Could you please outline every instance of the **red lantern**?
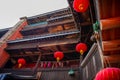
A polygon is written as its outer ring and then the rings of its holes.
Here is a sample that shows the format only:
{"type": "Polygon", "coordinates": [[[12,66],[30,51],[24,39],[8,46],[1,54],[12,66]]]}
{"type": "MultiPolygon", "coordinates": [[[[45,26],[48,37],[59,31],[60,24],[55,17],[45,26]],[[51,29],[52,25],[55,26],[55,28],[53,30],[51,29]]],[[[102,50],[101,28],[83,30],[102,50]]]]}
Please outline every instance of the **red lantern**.
{"type": "Polygon", "coordinates": [[[95,76],[95,80],[120,80],[120,69],[118,68],[106,68],[104,69],[103,69],[97,73],[96,78],[95,76]]]}
{"type": "Polygon", "coordinates": [[[18,67],[20,68],[26,64],[26,62],[24,58],[20,58],[19,60],[18,58],[18,67]]]}
{"type": "Polygon", "coordinates": [[[64,56],[63,52],[58,51],[54,53],[54,57],[55,57],[57,61],[61,60],[64,56]]]}
{"type": "Polygon", "coordinates": [[[89,5],[89,0],[74,0],[73,5],[74,10],[78,12],[84,12],[88,9],[89,5]]]}
{"type": "Polygon", "coordinates": [[[81,56],[86,50],[87,52],[87,45],[84,43],[80,43],[76,45],[76,51],[79,52],[80,52],[81,56]]]}

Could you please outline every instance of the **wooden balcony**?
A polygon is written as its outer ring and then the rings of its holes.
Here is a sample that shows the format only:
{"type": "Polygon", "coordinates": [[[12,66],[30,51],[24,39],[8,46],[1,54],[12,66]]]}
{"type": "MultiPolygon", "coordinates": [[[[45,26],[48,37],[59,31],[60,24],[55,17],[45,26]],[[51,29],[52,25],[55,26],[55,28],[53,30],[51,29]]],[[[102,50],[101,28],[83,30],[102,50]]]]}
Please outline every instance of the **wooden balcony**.
{"type": "Polygon", "coordinates": [[[103,68],[104,68],[103,58],[100,56],[103,55],[99,53],[98,45],[95,43],[94,43],[91,48],[84,60],[82,62],[80,66],[81,68],[82,73],[80,74],[81,76],[81,80],[93,80],[97,72],[103,68]]]}
{"type": "Polygon", "coordinates": [[[75,74],[75,76],[70,76],[68,73],[70,69],[71,71],[71,68],[58,68],[51,69],[47,68],[49,69],[39,69],[38,68],[37,73],[33,73],[35,72],[31,69],[23,69],[19,70],[15,69],[3,69],[0,73],[10,73],[8,75],[13,79],[23,79],[21,80],[33,79],[31,80],[35,79],[38,80],[36,79],[45,80],[57,80],[55,79],[60,80],[80,80],[79,73],[79,69],[77,68],[72,68],[74,70],[75,74]]]}
{"type": "Polygon", "coordinates": [[[111,17],[113,18],[102,19],[100,20],[101,22],[102,38],[102,45],[104,57],[106,60],[105,60],[108,64],[109,65],[113,67],[120,67],[119,65],[120,63],[120,58],[118,58],[120,55],[120,32],[119,34],[120,28],[120,17],[111,17]]]}
{"type": "Polygon", "coordinates": [[[51,34],[44,35],[36,36],[32,38],[19,39],[17,40],[9,41],[8,44],[9,45],[7,49],[10,49],[10,45],[11,45],[11,49],[16,48],[16,49],[19,48],[25,48],[25,44],[26,46],[26,48],[33,48],[31,47],[35,48],[39,47],[37,46],[41,44],[43,46],[58,45],[63,44],[76,43],[80,40],[78,40],[79,36],[78,38],[79,31],[77,30],[73,30],[75,31],[68,31],[62,32],[51,34]]]}
{"type": "MultiPolygon", "coordinates": [[[[56,26],[57,29],[57,26],[62,26],[62,25],[73,24],[73,25],[76,25],[74,24],[74,20],[73,19],[67,20],[66,21],[62,21],[62,22],[51,23],[51,24],[38,25],[38,26],[35,26],[33,27],[29,25],[25,27],[21,32],[24,35],[25,32],[33,31],[33,30],[35,31],[39,29],[39,30],[44,30],[44,29],[47,29],[47,31],[46,32],[49,33],[49,28],[52,27],[54,28],[56,26]],[[47,31],[48,31],[48,32],[47,31]]],[[[66,29],[65,27],[63,26],[66,29]]],[[[45,33],[45,32],[44,33],[45,33]]]]}
{"type": "Polygon", "coordinates": [[[62,51],[64,54],[65,55],[64,60],[68,59],[72,60],[75,59],[79,59],[79,55],[80,54],[76,53],[75,48],[76,43],[78,43],[78,41],[71,39],[72,40],[68,39],[67,40],[51,41],[50,43],[50,41],[37,44],[36,42],[36,44],[34,43],[28,45],[24,44],[9,46],[10,47],[6,48],[10,55],[11,55],[10,57],[15,59],[16,60],[18,59],[16,58],[23,57],[30,61],[31,62],[36,62],[39,55],[41,54],[42,56],[42,58],[41,58],[44,62],[45,60],[50,61],[48,60],[52,61],[55,60],[53,57],[54,52],[58,51],[62,51]]]}
{"type": "Polygon", "coordinates": [[[69,7],[65,8],[57,10],[50,12],[38,15],[33,16],[31,17],[27,17],[27,21],[29,25],[43,21],[46,21],[46,19],[54,18],[55,17],[59,17],[64,15],[71,14],[71,12],[69,7]]]}
{"type": "Polygon", "coordinates": [[[18,69],[4,69],[0,70],[0,73],[10,73],[9,76],[11,76],[15,79],[38,79],[38,78],[42,80],[57,80],[55,79],[59,80],[63,79],[64,80],[86,80],[93,79],[97,72],[104,67],[104,64],[102,62],[103,60],[100,55],[102,54],[99,53],[98,46],[97,44],[94,44],[91,48],[87,55],[83,60],[81,64],[79,64],[79,58],[78,61],[77,65],[79,65],[75,67],[74,65],[70,63],[72,65],[67,67],[53,68],[37,68],[36,72],[35,70],[34,72],[34,68],[18,69]],[[72,69],[75,73],[75,75],[73,76],[68,75],[69,70],[71,70],[72,69]]]}

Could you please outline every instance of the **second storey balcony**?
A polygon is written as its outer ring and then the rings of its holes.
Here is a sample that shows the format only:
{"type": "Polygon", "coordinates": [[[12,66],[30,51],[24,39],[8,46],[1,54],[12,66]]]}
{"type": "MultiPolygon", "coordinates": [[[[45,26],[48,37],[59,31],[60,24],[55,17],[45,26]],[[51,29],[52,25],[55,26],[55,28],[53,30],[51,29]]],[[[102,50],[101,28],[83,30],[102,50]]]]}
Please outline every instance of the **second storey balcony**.
{"type": "Polygon", "coordinates": [[[31,37],[33,38],[25,38],[16,40],[8,41],[8,47],[6,48],[7,52],[8,50],[10,54],[12,50],[13,51],[17,51],[19,53],[20,50],[25,50],[23,49],[28,50],[34,50],[38,51],[38,49],[43,49],[43,51],[53,52],[58,50],[62,51],[66,51],[70,49],[71,51],[74,46],[75,48],[75,44],[79,42],[79,40],[80,34],[79,36],[80,31],[76,30],[73,31],[61,32],[60,32],[53,34],[42,35],[31,37]]]}

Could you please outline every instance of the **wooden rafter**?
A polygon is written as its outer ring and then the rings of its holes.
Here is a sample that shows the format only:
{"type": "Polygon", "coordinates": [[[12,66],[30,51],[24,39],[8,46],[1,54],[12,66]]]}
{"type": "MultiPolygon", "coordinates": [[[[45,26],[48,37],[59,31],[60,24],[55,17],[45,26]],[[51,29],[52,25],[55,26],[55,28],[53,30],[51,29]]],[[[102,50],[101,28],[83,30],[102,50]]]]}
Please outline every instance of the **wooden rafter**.
{"type": "MultiPolygon", "coordinates": [[[[22,57],[25,56],[23,57],[28,56],[35,56],[40,54],[40,52],[28,52],[30,53],[29,55],[27,51],[26,54],[22,55],[17,54],[15,55],[16,54],[9,56],[12,57],[22,57]]],[[[64,51],[64,53],[68,53],[75,52],[75,50],[71,50],[67,51],[64,51]]],[[[47,53],[41,54],[44,55],[50,55],[54,53],[52,52],[47,53]]]]}
{"type": "Polygon", "coordinates": [[[120,50],[120,39],[116,40],[107,41],[103,41],[102,45],[103,43],[103,51],[111,51],[120,50]]]}
{"type": "Polygon", "coordinates": [[[104,30],[111,29],[115,28],[120,27],[120,17],[114,17],[116,18],[112,18],[104,19],[100,20],[101,25],[101,29],[104,30]]]}
{"type": "Polygon", "coordinates": [[[104,56],[104,61],[106,61],[108,63],[120,63],[120,55],[110,55],[108,56],[104,56]]]}

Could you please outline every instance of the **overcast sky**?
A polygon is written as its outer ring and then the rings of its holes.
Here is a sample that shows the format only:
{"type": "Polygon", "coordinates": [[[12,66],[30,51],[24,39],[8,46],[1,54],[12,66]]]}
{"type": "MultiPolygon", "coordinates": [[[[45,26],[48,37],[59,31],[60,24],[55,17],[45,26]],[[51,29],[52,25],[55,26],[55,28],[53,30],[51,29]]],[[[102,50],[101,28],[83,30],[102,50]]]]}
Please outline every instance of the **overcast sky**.
{"type": "Polygon", "coordinates": [[[36,15],[41,14],[43,13],[52,11],[68,7],[68,5],[67,0],[0,0],[0,29],[11,27],[15,25],[19,20],[20,17],[28,16],[27,17],[36,15]]]}

